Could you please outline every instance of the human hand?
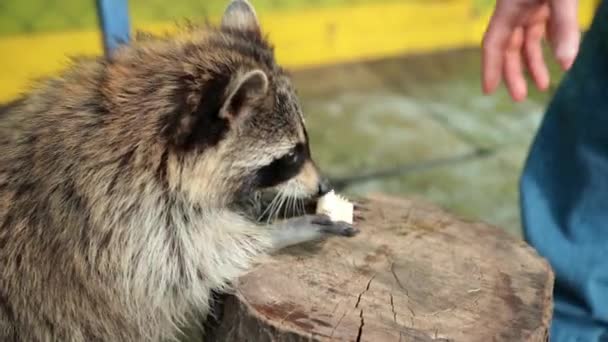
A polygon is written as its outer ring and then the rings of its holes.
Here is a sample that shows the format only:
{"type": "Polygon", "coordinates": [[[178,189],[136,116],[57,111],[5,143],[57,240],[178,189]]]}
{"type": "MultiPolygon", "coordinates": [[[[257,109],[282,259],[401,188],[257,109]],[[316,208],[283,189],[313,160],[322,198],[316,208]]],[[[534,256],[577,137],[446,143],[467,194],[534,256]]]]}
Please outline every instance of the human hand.
{"type": "Polygon", "coordinates": [[[482,75],[483,90],[487,94],[494,92],[503,78],[511,96],[516,101],[521,101],[527,97],[527,86],[524,77],[524,67],[529,71],[536,86],[541,90],[546,90],[549,85],[549,73],[542,52],[541,41],[546,35],[551,45],[554,54],[562,68],[566,70],[570,68],[578,52],[580,33],[577,18],[578,0],[497,0],[496,6],[483,40],[482,75]]]}

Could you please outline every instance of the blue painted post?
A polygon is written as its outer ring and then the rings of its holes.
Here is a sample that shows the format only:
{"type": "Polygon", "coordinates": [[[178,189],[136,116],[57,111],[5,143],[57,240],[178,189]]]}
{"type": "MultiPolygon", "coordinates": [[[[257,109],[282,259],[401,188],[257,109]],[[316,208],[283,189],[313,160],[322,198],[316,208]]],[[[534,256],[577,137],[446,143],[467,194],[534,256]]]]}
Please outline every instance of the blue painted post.
{"type": "Polygon", "coordinates": [[[130,39],[130,24],[128,8],[128,0],[96,0],[97,6],[97,12],[103,37],[104,52],[107,56],[121,44],[128,43],[130,39]]]}

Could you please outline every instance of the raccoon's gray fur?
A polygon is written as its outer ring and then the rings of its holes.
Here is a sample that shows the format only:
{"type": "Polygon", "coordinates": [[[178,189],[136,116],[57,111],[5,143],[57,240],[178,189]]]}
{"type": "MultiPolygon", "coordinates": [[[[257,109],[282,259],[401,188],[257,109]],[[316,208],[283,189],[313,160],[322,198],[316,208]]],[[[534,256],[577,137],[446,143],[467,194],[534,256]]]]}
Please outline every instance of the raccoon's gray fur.
{"type": "Polygon", "coordinates": [[[357,232],[351,226],[315,216],[302,216],[272,225],[258,225],[239,211],[239,200],[269,187],[294,198],[310,198],[328,191],[311,159],[302,114],[289,79],[275,61],[271,47],[262,36],[252,7],[244,0],[234,0],[229,6],[219,28],[194,29],[177,37],[137,41],[118,50],[112,57],[78,61],[59,78],[48,80],[0,114],[0,341],[156,341],[180,337],[179,327],[208,310],[211,290],[222,290],[263,255],[285,246],[333,234],[350,236],[357,232]]]}

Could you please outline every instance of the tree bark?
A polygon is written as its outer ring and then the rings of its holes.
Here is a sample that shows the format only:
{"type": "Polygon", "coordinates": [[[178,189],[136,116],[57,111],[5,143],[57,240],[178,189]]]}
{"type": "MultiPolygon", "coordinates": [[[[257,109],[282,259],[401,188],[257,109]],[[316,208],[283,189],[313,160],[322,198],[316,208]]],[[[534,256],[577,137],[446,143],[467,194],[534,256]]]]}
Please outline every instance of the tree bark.
{"type": "Polygon", "coordinates": [[[331,238],[321,243],[295,247],[284,251],[239,280],[234,294],[227,297],[222,318],[211,336],[218,341],[456,341],[547,341],[552,309],[553,274],[547,262],[522,241],[496,228],[482,223],[465,221],[423,201],[375,195],[363,200],[354,223],[362,232],[354,238],[331,238]]]}

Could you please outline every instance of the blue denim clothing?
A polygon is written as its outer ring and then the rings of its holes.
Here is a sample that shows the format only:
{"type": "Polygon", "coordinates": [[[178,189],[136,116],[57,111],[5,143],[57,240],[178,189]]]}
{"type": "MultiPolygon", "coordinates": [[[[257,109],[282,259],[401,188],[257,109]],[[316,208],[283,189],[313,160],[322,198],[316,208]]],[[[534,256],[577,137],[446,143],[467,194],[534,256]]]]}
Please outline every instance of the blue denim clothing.
{"type": "Polygon", "coordinates": [[[554,317],[551,328],[551,341],[608,341],[608,1],[604,1],[598,9],[593,23],[583,40],[579,55],[571,70],[567,73],[548,108],[532,147],[521,180],[521,204],[525,237],[552,265],[556,273],[554,317]]]}

